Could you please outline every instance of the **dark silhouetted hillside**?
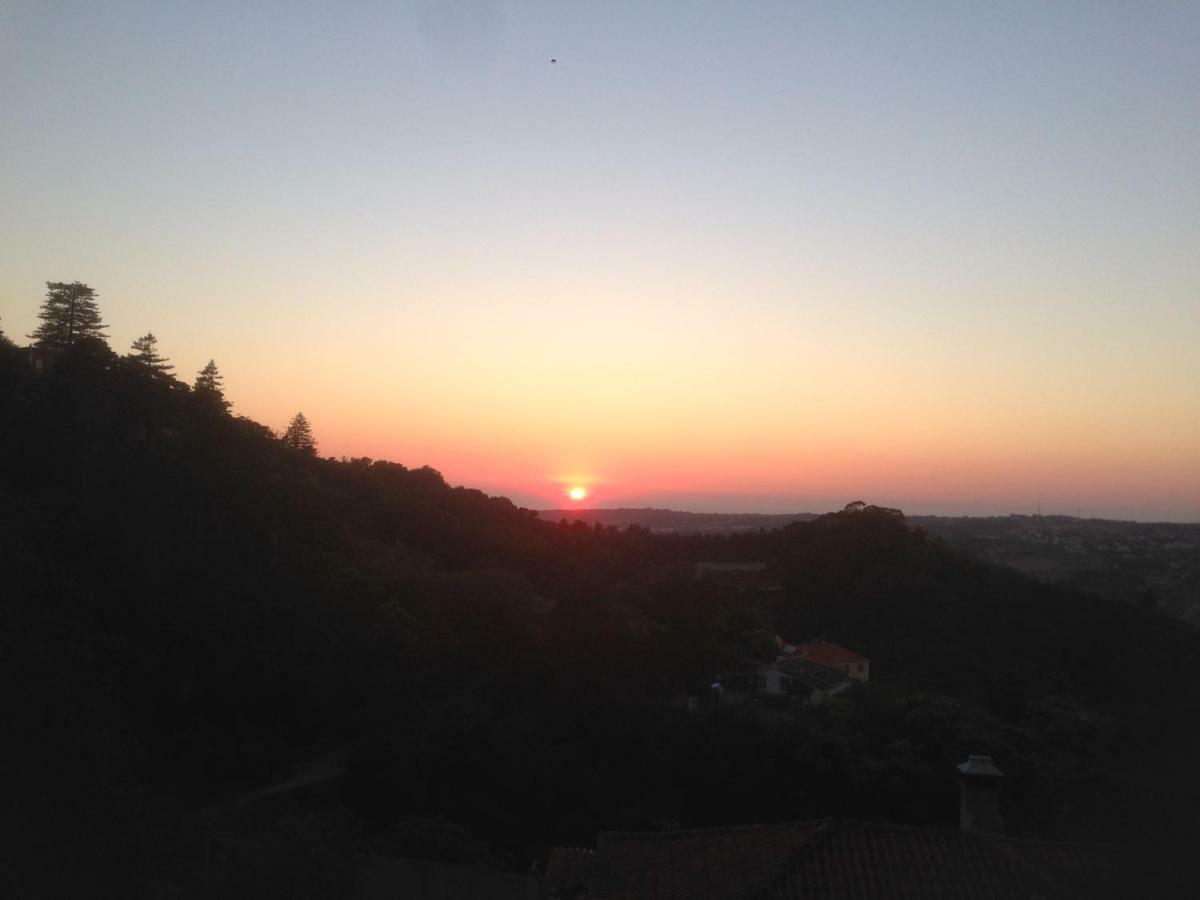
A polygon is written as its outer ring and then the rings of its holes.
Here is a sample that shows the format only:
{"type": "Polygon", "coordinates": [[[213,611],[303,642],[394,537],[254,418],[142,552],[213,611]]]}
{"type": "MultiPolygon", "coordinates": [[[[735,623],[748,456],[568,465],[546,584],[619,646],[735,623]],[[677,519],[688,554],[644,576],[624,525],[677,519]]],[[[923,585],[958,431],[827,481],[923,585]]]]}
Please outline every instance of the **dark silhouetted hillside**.
{"type": "Polygon", "coordinates": [[[829,816],[947,825],[958,815],[951,766],[970,753],[990,753],[1006,772],[1005,815],[1014,833],[1051,837],[1166,840],[1195,828],[1200,799],[1193,767],[1200,651],[1195,631],[1156,611],[1038,582],[964,556],[892,510],[861,506],[779,528],[731,533],[653,534],[645,526],[549,522],[507,500],[448,485],[434,469],[361,459],[328,460],[288,444],[204,394],[87,341],[62,352],[48,373],[35,377],[23,350],[0,344],[0,542],[3,564],[5,834],[16,836],[4,885],[9,896],[143,895],[154,884],[176,896],[340,896],[352,890],[359,855],[369,852],[524,870],[552,844],[589,843],[597,828],[697,826],[829,816]],[[704,692],[715,674],[756,653],[773,634],[793,641],[826,636],[871,658],[873,680],[822,706],[711,706],[704,692]],[[695,578],[696,562],[763,562],[761,584],[695,578]],[[673,702],[689,694],[700,702],[691,714],[673,702]]]}

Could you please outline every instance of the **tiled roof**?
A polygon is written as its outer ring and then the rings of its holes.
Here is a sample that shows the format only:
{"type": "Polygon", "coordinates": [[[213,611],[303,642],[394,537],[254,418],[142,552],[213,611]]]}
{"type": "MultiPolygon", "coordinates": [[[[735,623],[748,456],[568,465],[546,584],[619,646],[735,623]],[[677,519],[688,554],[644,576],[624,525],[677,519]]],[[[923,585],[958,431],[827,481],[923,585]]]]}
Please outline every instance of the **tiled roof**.
{"type": "Polygon", "coordinates": [[[373,855],[365,861],[362,871],[362,891],[353,895],[368,900],[394,900],[398,898],[418,898],[422,900],[442,900],[447,897],[456,900],[536,900],[539,887],[537,877],[506,874],[486,867],[373,855]]]}
{"type": "Polygon", "coordinates": [[[610,900],[872,900],[1060,900],[1067,898],[1128,896],[1130,852],[1110,846],[1031,841],[945,829],[819,820],[765,826],[642,834],[601,833],[585,879],[577,869],[573,884],[555,879],[554,856],[547,873],[547,896],[610,900]]]}
{"type": "Polygon", "coordinates": [[[584,898],[588,900],[732,900],[749,896],[748,892],[764,891],[783,873],[790,858],[822,824],[818,822],[648,833],[600,832],[590,871],[564,858],[557,861],[552,854],[545,883],[547,897],[584,898]],[[589,893],[578,892],[586,883],[589,893]]]}
{"type": "Polygon", "coordinates": [[[1023,840],[944,829],[856,823],[830,823],[821,835],[790,861],[785,874],[766,891],[745,896],[762,900],[1020,900],[1113,896],[1105,890],[1117,882],[1114,848],[1096,845],[1062,844],[1023,840]]]}
{"type": "Polygon", "coordinates": [[[839,645],[823,641],[815,641],[799,645],[796,649],[796,655],[829,666],[835,666],[870,662],[867,658],[839,645]]]}
{"type": "Polygon", "coordinates": [[[846,683],[850,679],[842,672],[823,664],[799,657],[780,658],[775,665],[781,672],[814,689],[828,691],[846,683]]]}
{"type": "Polygon", "coordinates": [[[561,898],[587,897],[595,884],[599,868],[595,852],[587,849],[555,847],[551,852],[543,881],[543,891],[547,896],[561,898]]]}

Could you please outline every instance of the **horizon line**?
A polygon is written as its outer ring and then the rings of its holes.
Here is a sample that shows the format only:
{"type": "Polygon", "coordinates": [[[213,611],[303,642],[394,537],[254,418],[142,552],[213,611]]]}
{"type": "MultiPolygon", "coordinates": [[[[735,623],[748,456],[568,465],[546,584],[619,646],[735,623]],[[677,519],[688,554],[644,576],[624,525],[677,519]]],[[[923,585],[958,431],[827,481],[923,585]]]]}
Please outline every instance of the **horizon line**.
{"type": "MultiPolygon", "coordinates": [[[[602,507],[572,508],[564,507],[528,508],[537,513],[563,513],[568,514],[618,512],[664,512],[678,515],[735,517],[740,516],[758,516],[776,518],[811,516],[818,517],[843,511],[837,509],[824,512],[805,511],[789,512],[765,512],[758,510],[736,511],[716,511],[684,510],[667,507],[647,506],[618,506],[614,507],[602,507]]],[[[909,513],[897,507],[886,507],[898,510],[907,518],[964,518],[969,519],[1014,518],[1067,519],[1081,521],[1123,523],[1143,525],[1161,525],[1200,526],[1200,521],[1175,521],[1156,519],[1112,518],[1101,516],[1088,516],[1057,512],[1018,512],[983,514],[909,513]]]]}

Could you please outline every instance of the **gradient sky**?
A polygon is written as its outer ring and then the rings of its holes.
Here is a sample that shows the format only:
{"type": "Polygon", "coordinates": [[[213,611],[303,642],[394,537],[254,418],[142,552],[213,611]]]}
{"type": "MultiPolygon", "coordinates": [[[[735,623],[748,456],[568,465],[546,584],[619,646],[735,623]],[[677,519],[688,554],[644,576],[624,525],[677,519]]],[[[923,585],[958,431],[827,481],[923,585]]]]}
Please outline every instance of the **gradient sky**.
{"type": "Polygon", "coordinates": [[[17,339],[32,331],[45,280],[83,280],[97,289],[116,350],[151,329],[187,381],[214,356],[236,411],[278,428],[302,408],[325,454],[392,458],[533,506],[565,506],[564,487],[587,484],[590,505],[658,505],[703,510],[821,511],[858,498],[927,513],[1045,512],[1200,521],[1200,3],[1175,3],[359,2],[0,2],[0,326],[17,339]]]}

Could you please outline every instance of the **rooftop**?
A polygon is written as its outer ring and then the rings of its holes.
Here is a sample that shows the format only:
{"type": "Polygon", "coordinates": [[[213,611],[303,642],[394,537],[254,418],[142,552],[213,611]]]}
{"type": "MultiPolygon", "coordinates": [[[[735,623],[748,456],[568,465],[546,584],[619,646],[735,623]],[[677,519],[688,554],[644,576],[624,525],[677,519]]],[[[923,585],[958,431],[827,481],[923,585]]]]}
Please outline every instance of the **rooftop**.
{"type": "Polygon", "coordinates": [[[768,825],[652,833],[601,832],[595,853],[555,849],[546,872],[547,896],[593,900],[684,900],[844,900],[935,898],[978,900],[1129,896],[1127,875],[1136,875],[1129,850],[1105,845],[1056,843],[966,832],[954,829],[874,824],[827,819],[768,825]]]}
{"type": "Polygon", "coordinates": [[[828,666],[836,666],[847,664],[865,663],[869,662],[868,658],[836,644],[824,641],[814,641],[799,645],[796,649],[796,655],[828,666]]]}
{"type": "Polygon", "coordinates": [[[830,690],[847,683],[849,679],[844,673],[827,665],[800,657],[792,657],[778,659],[773,665],[786,675],[816,690],[830,690]]]}

